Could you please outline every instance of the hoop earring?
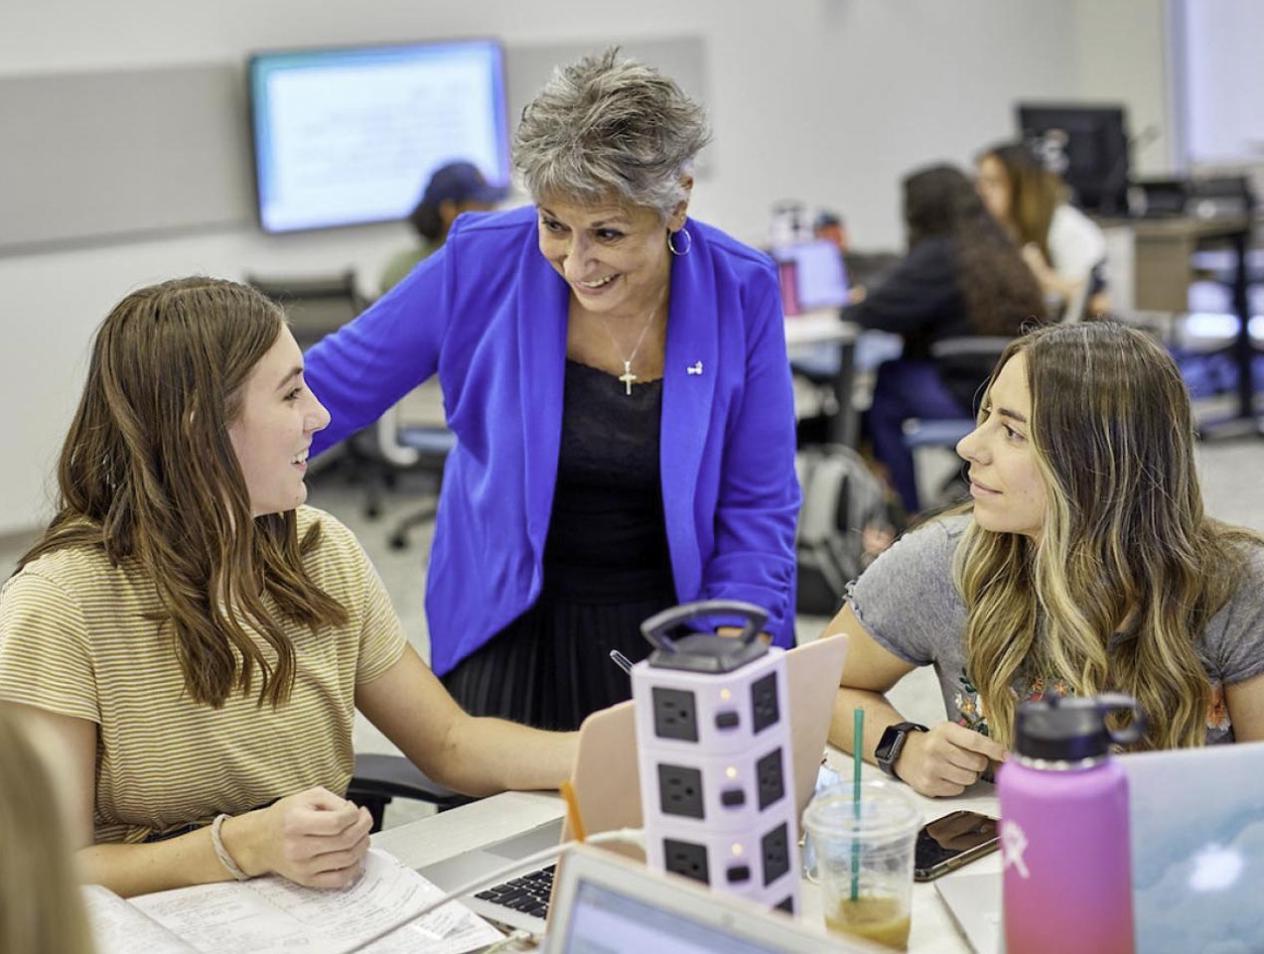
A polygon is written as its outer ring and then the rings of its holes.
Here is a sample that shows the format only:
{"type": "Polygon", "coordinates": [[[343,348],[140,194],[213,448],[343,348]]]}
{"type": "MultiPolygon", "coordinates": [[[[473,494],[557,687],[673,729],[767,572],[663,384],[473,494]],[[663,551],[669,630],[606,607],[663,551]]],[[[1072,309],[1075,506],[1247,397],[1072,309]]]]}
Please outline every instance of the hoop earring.
{"type": "Polygon", "coordinates": [[[692,236],[684,226],[679,231],[675,232],[668,231],[667,238],[667,247],[672,254],[678,256],[684,256],[690,253],[692,246],[692,236]],[[675,237],[683,235],[685,240],[683,249],[678,249],[674,241],[675,237]]]}

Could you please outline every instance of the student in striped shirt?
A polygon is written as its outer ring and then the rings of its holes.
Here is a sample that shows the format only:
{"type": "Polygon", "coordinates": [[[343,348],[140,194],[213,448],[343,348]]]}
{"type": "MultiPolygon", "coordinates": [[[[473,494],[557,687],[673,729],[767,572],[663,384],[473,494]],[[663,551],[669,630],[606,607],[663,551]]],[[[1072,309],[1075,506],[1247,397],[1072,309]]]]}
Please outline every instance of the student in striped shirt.
{"type": "Polygon", "coordinates": [[[331,516],[304,505],[307,449],[330,415],[303,384],[303,358],[279,308],[245,285],[191,277],[130,293],[108,316],[97,335],[84,392],[60,458],[58,513],[0,593],[0,699],[16,704],[57,739],[54,758],[70,767],[73,831],[85,877],[124,895],[275,872],[303,885],[336,888],[353,884],[362,869],[370,827],[369,813],[342,798],[353,770],[353,713],[358,709],[430,777],[466,794],[555,787],[570,773],[575,734],[551,733],[464,713],[406,640],[380,579],[351,533],[331,516]]]}

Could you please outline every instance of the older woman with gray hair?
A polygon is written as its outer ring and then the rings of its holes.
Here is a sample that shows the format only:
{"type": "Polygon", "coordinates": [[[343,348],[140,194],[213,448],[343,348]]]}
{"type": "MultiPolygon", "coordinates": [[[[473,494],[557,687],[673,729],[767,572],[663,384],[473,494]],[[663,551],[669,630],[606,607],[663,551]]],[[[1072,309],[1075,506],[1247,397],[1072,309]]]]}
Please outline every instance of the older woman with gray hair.
{"type": "Polygon", "coordinates": [[[311,449],[317,452],[371,422],[416,384],[438,373],[456,446],[447,462],[429,567],[426,603],[433,667],[466,710],[555,729],[574,728],[588,713],[630,696],[629,678],[608,659],[614,649],[637,661],[649,651],[638,623],[677,602],[708,598],[741,599],[767,609],[770,636],[781,646],[793,643],[794,536],[799,494],[794,472],[794,416],[776,272],[767,257],[687,216],[694,158],[710,137],[702,110],[668,78],[611,50],[560,69],[524,112],[514,141],[514,164],[533,205],[507,212],[459,217],[444,246],[357,320],[315,346],[307,356],[307,382],[333,415],[311,449]]]}

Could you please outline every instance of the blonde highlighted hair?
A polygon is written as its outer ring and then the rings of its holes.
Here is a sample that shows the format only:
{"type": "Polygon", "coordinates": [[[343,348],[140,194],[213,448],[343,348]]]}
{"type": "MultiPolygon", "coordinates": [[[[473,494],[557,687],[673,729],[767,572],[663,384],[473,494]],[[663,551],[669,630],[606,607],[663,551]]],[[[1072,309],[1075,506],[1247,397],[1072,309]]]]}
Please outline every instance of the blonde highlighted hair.
{"type": "Polygon", "coordinates": [[[1259,536],[1205,516],[1193,453],[1194,432],[1188,396],[1176,366],[1164,349],[1144,333],[1109,321],[1044,327],[1012,342],[997,364],[997,373],[1014,354],[1024,354],[1032,407],[1030,437],[1046,489],[1046,509],[1040,539],[989,531],[972,521],[956,554],[953,577],[967,607],[966,663],[985,710],[991,736],[1009,746],[1018,699],[1012,685],[1021,676],[1062,680],[1079,696],[1115,689],[1135,696],[1150,722],[1141,748],[1176,748],[1203,744],[1211,689],[1197,646],[1212,616],[1225,605],[1244,578],[1247,545],[1261,544],[1259,536]]]}
{"type": "Polygon", "coordinates": [[[0,703],[0,951],[28,954],[88,954],[93,947],[73,868],[72,855],[51,776],[17,719],[16,710],[0,703]]]}

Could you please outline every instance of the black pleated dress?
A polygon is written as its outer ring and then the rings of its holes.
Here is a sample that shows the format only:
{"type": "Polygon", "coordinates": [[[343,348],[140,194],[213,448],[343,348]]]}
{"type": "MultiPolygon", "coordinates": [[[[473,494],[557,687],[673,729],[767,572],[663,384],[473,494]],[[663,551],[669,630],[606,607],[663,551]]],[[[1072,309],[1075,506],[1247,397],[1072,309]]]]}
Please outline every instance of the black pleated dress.
{"type": "Polygon", "coordinates": [[[650,648],[638,628],[643,619],[676,604],[663,511],[659,465],[662,381],[634,384],[628,396],[625,385],[607,372],[567,361],[557,483],[543,562],[543,589],[535,604],[442,679],[453,696],[470,714],[498,716],[545,729],[574,730],[587,714],[631,697],[630,679],[608,656],[616,648],[634,662],[644,659],[650,648]]]}

